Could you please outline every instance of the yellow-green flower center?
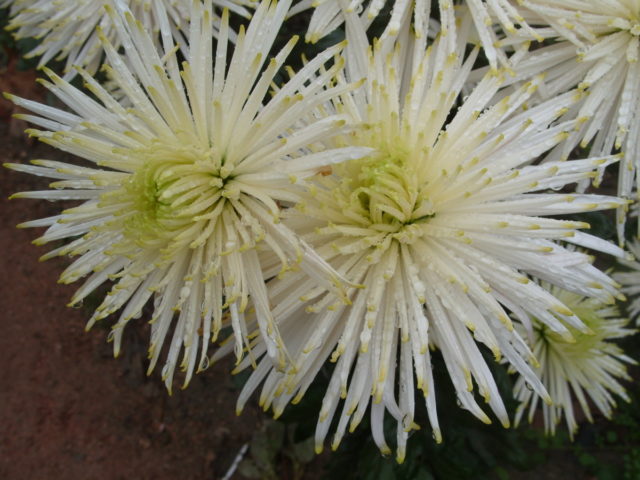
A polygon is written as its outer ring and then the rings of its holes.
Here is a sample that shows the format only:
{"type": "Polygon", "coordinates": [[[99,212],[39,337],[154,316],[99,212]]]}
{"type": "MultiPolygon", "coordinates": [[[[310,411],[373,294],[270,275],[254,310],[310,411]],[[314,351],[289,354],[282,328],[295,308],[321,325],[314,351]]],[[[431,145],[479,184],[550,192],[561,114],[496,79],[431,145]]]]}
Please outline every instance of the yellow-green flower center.
{"type": "Polygon", "coordinates": [[[375,149],[370,156],[346,162],[335,166],[332,175],[320,178],[319,182],[324,188],[318,190],[311,205],[300,206],[308,213],[326,223],[317,232],[337,237],[332,247],[345,254],[349,254],[355,251],[375,247],[379,256],[395,242],[410,244],[425,233],[420,226],[437,215],[430,196],[431,186],[426,179],[429,172],[424,171],[426,163],[423,156],[429,153],[413,147],[414,142],[404,136],[398,127],[397,118],[392,117],[387,121],[362,125],[345,139],[345,144],[352,146],[365,146],[375,149]]]}
{"type": "Polygon", "coordinates": [[[407,225],[427,220],[435,215],[432,204],[426,191],[426,185],[420,183],[418,168],[421,163],[419,158],[414,158],[417,153],[406,147],[406,143],[400,135],[389,137],[385,131],[385,125],[366,126],[360,133],[363,138],[361,144],[371,146],[376,145],[378,153],[362,159],[351,161],[336,167],[336,173],[342,182],[335,190],[335,194],[343,198],[342,202],[350,208],[360,218],[372,228],[393,232],[397,232],[407,225]]]}
{"type": "Polygon", "coordinates": [[[640,36],[640,3],[635,0],[631,0],[630,5],[627,5],[629,13],[627,17],[620,17],[610,21],[611,25],[621,31],[628,31],[631,35],[640,36]]]}
{"type": "Polygon", "coordinates": [[[231,198],[238,198],[240,193],[238,188],[234,188],[233,174],[224,167],[224,159],[212,149],[206,151],[196,148],[173,148],[162,145],[153,147],[143,152],[134,152],[140,160],[140,167],[135,171],[117,194],[127,196],[133,211],[123,213],[125,218],[123,228],[124,233],[127,238],[147,247],[162,247],[178,236],[182,236],[184,240],[194,241],[198,236],[204,224],[220,215],[226,201],[231,198]]]}
{"type": "Polygon", "coordinates": [[[562,290],[556,289],[556,296],[588,327],[589,332],[585,333],[569,325],[567,327],[575,341],[568,342],[540,322],[536,322],[536,329],[539,336],[548,346],[552,350],[561,355],[578,359],[582,357],[588,358],[606,337],[604,327],[607,320],[602,309],[607,307],[596,299],[586,298],[576,294],[562,290]]]}

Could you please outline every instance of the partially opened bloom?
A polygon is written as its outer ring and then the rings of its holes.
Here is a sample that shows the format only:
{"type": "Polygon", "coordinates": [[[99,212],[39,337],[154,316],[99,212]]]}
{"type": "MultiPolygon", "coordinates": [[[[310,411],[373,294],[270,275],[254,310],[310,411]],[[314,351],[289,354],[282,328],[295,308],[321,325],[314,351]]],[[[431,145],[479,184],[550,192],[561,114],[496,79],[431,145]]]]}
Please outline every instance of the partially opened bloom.
{"type": "MultiPolygon", "coordinates": [[[[560,141],[571,124],[553,124],[563,108],[575,101],[575,91],[526,111],[520,109],[535,91],[539,78],[492,106],[488,104],[501,85],[503,72],[487,75],[457,110],[456,102],[478,52],[465,57],[465,40],[442,36],[425,52],[420,40],[408,34],[376,44],[370,52],[364,30],[356,15],[347,16],[348,43],[345,68],[349,79],[367,78],[363,87],[342,97],[333,107],[350,115],[353,133],[340,137],[338,144],[373,148],[366,158],[349,161],[314,179],[311,191],[284,222],[301,235],[340,273],[357,285],[347,291],[351,304],[346,305],[294,272],[267,285],[279,328],[294,363],[286,372],[274,370],[268,359],[262,360],[247,382],[237,402],[240,409],[261,383],[260,403],[280,415],[288,403],[299,401],[327,361],[335,362],[316,428],[316,448],[320,451],[332,424],[337,425],[332,447],[337,448],[347,428],[355,429],[370,405],[372,437],[383,452],[391,452],[383,432],[383,420],[387,411],[397,422],[397,460],[403,461],[409,432],[415,428],[415,389],[422,391],[435,439],[441,439],[435,399],[431,350],[441,353],[461,406],[486,423],[492,421],[479,404],[476,390],[505,427],[510,420],[482,351],[486,349],[513,366],[543,398],[548,395],[529,365],[537,361],[511,322],[509,313],[524,321],[532,314],[563,339],[588,329],[569,307],[530,278],[539,278],[603,302],[612,302],[616,294],[614,281],[592,266],[588,255],[565,248],[564,241],[587,246],[622,256],[620,248],[579,231],[588,224],[546,217],[616,207],[624,203],[613,197],[559,193],[552,191],[594,175],[594,169],[616,160],[612,157],[535,165],[531,162],[560,141]]],[[[257,340],[253,353],[264,353],[266,346],[257,340]]],[[[250,366],[247,359],[238,368],[250,366]]]]}
{"type": "MultiPolygon", "coordinates": [[[[578,428],[576,405],[580,408],[587,419],[593,421],[590,404],[594,405],[608,419],[616,405],[614,394],[629,402],[630,400],[620,380],[631,380],[626,369],[626,364],[636,364],[631,358],[625,355],[614,340],[633,334],[633,330],[625,328],[628,320],[620,318],[616,307],[604,304],[598,300],[546,285],[550,292],[574,312],[589,329],[586,333],[571,328],[573,340],[569,343],[537,318],[532,318],[531,340],[534,353],[541,363],[536,372],[542,382],[547,388],[553,404],[542,404],[545,432],[553,434],[563,415],[571,438],[578,428]]],[[[521,404],[516,415],[517,423],[527,411],[529,422],[533,420],[540,402],[540,396],[527,384],[527,380],[521,377],[517,380],[514,392],[521,404]]]]}
{"type": "Polygon", "coordinates": [[[216,51],[212,51],[213,14],[210,2],[192,2],[188,60],[180,71],[169,35],[162,59],[145,27],[126,10],[108,10],[126,52],[126,62],[104,36],[100,36],[108,58],[110,75],[131,106],[125,109],[85,71],[79,70],[93,97],[77,89],[51,72],[45,86],[71,109],[72,113],[11,96],[11,100],[36,114],[22,117],[46,130],[30,130],[30,135],[89,161],[81,165],[45,160],[34,161],[34,166],[9,164],[15,170],[56,179],[50,190],[19,193],[14,197],[54,200],[80,200],[84,203],[55,216],[25,223],[23,227],[49,227],[37,244],[67,239],[71,240],[50,252],[44,258],[66,255],[79,257],[61,274],[65,284],[89,276],[70,302],[76,305],[109,279],[115,283],[87,326],[123,308],[111,334],[116,355],[119,351],[123,329],[131,319],[140,316],[147,301],[153,297],[154,313],[151,321],[150,370],[154,368],[165,343],[170,343],[162,375],[170,389],[177,364],[186,371],[185,385],[197,365],[200,370],[208,365],[207,348],[223,325],[230,325],[236,336],[235,349],[239,358],[254,332],[247,330],[243,317],[251,296],[260,331],[278,368],[284,367],[284,351],[265,296],[264,269],[301,268],[330,289],[339,282],[336,274],[279,220],[281,202],[298,202],[300,188],[294,183],[329,163],[353,157],[359,150],[347,148],[311,152],[304,147],[338,132],[345,121],[339,116],[326,116],[304,124],[299,121],[304,113],[350,86],[324,87],[342,66],[337,60],[329,70],[323,67],[342,47],[336,45],[311,61],[263,105],[269,86],[296,42],[295,37],[262,69],[290,2],[261,2],[246,32],[241,28],[233,54],[227,59],[228,11],[223,14],[216,51]],[[273,260],[265,267],[259,253],[272,252],[273,260]]]}
{"type": "MultiPolygon", "coordinates": [[[[578,124],[551,158],[566,158],[576,146],[589,147],[592,155],[605,155],[619,149],[625,154],[619,168],[618,195],[629,199],[638,182],[637,170],[640,165],[640,28],[640,1],[634,0],[526,0],[520,9],[529,24],[540,29],[536,31],[551,41],[549,45],[533,51],[514,67],[515,75],[514,80],[527,79],[542,72],[546,72],[546,80],[541,89],[543,96],[550,97],[578,86],[586,92],[583,100],[568,111],[564,118],[577,118],[578,124]]],[[[624,238],[624,212],[621,208],[618,217],[618,234],[621,242],[624,238]]]]}
{"type": "MultiPolygon", "coordinates": [[[[11,20],[8,29],[13,31],[16,39],[35,37],[41,41],[27,56],[34,57],[40,56],[39,67],[43,66],[53,59],[66,59],[66,69],[69,77],[75,75],[74,65],[82,66],[91,73],[95,73],[103,59],[103,50],[96,27],[100,27],[103,33],[116,48],[121,44],[114,25],[104,6],[108,0],[5,0],[0,3],[1,7],[10,7],[11,20]]],[[[170,28],[172,34],[182,39],[180,30],[188,25],[191,0],[119,0],[128,6],[144,26],[147,31],[156,33],[161,29],[170,28]]],[[[254,3],[250,0],[214,0],[214,5],[228,8],[248,18],[250,13],[246,8],[254,3]]],[[[220,17],[214,14],[214,25],[213,34],[217,34],[220,17]]]]}

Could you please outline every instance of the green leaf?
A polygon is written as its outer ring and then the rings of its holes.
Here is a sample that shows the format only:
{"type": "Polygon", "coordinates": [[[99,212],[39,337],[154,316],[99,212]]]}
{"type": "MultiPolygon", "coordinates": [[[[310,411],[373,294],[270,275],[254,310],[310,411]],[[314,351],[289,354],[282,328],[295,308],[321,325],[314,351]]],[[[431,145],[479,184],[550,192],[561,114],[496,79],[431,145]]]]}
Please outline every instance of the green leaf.
{"type": "Polygon", "coordinates": [[[495,473],[498,479],[501,480],[507,480],[509,479],[509,475],[507,471],[504,468],[500,467],[496,467],[495,469],[495,473]]]}
{"type": "Polygon", "coordinates": [[[238,472],[245,477],[253,479],[263,478],[263,475],[260,469],[249,459],[243,459],[238,466],[238,472]]]}
{"type": "Polygon", "coordinates": [[[396,480],[396,476],[394,472],[393,465],[390,461],[379,462],[378,465],[382,462],[381,468],[372,468],[368,473],[366,477],[367,479],[376,480],[396,480]]]}
{"type": "Polygon", "coordinates": [[[291,452],[293,457],[300,463],[305,464],[311,462],[315,456],[314,445],[315,441],[313,437],[307,438],[307,440],[293,444],[291,448],[291,452]]]}
{"type": "Polygon", "coordinates": [[[417,473],[413,476],[413,480],[434,480],[433,476],[429,471],[424,468],[420,468],[417,473]]]}
{"type": "Polygon", "coordinates": [[[283,446],[284,434],[285,426],[277,422],[271,422],[265,425],[264,430],[256,433],[253,437],[251,443],[251,455],[259,467],[268,471],[273,471],[274,459],[283,446]]]}

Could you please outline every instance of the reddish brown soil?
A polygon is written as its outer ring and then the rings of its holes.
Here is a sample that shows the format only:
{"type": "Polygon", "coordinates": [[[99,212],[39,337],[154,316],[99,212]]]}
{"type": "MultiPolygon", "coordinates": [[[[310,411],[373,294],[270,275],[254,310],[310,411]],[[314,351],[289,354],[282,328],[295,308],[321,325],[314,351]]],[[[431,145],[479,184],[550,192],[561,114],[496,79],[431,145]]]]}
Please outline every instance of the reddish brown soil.
{"type": "MultiPolygon", "coordinates": [[[[85,334],[84,324],[88,316],[86,308],[74,310],[65,306],[77,285],[61,285],[56,282],[66,263],[62,258],[39,263],[37,258],[48,250],[30,243],[40,232],[14,228],[19,222],[55,214],[61,206],[50,202],[6,199],[12,192],[44,188],[47,181],[1,168],[0,173],[0,269],[2,273],[0,291],[1,332],[0,337],[0,429],[0,479],[218,479],[223,477],[241,447],[266,418],[256,407],[247,408],[241,418],[234,415],[237,391],[229,374],[231,362],[223,362],[198,375],[186,391],[178,390],[170,398],[161,384],[158,371],[148,378],[144,374],[147,337],[144,325],[135,326],[126,337],[124,356],[114,361],[110,346],[105,342],[108,324],[85,334]]],[[[30,158],[51,158],[54,154],[44,145],[27,145],[21,137],[11,137],[8,122],[0,120],[1,162],[25,162],[30,158]]]]}

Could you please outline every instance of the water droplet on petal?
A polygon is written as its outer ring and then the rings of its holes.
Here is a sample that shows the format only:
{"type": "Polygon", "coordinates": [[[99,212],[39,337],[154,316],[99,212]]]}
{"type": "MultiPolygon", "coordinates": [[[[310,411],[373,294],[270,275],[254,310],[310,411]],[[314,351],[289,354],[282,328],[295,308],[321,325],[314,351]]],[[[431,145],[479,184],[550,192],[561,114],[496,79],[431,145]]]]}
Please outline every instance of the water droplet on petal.
{"type": "Polygon", "coordinates": [[[205,356],[201,362],[199,366],[199,370],[202,371],[206,370],[210,365],[210,361],[208,356],[205,356]]]}

